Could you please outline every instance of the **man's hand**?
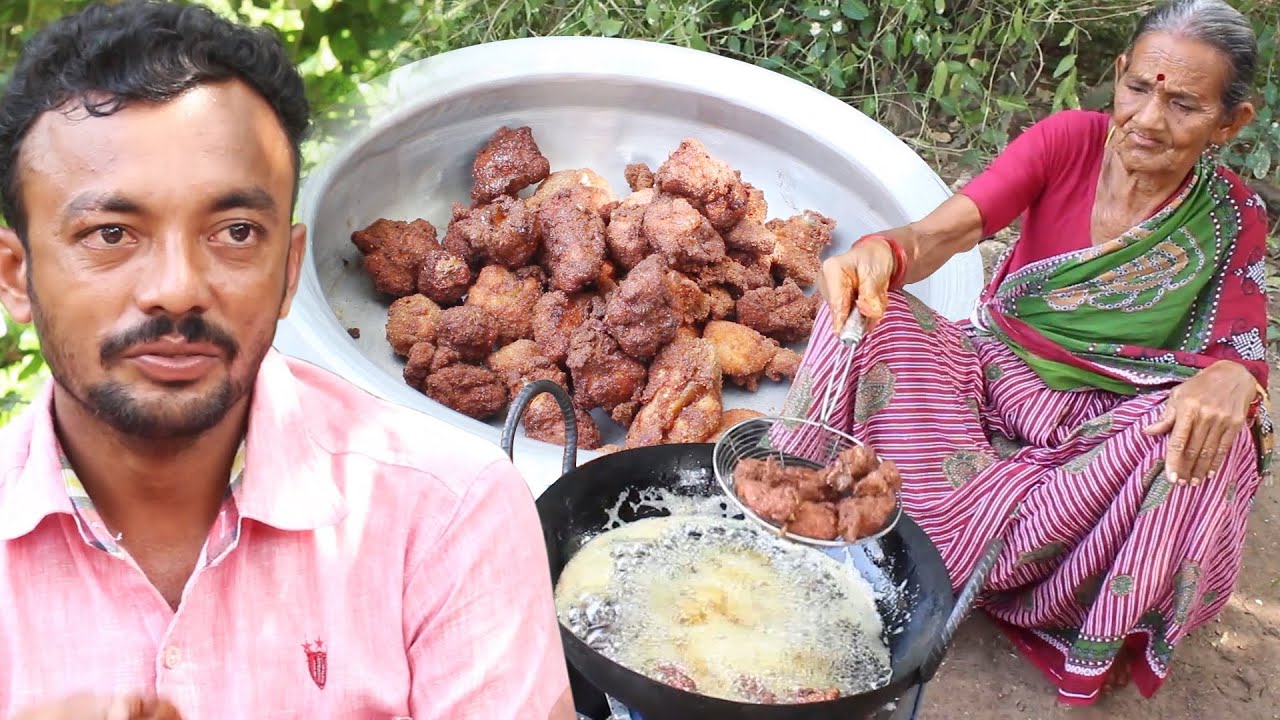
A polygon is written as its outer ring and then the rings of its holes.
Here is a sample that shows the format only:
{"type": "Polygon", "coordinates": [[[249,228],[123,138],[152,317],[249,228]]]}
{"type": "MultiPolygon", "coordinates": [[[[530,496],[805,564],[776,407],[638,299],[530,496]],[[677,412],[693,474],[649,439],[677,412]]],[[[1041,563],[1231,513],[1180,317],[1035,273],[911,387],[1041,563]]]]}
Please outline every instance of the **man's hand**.
{"type": "Polygon", "coordinates": [[[80,694],[47,704],[26,709],[15,716],[10,720],[183,720],[174,705],[164,700],[136,695],[111,697],[88,694],[80,694]]]}
{"type": "Polygon", "coordinates": [[[574,705],[572,694],[570,689],[566,689],[564,693],[553,708],[549,715],[549,720],[576,720],[577,716],[577,712],[574,705]]]}
{"type": "Polygon", "coordinates": [[[1143,431],[1150,435],[1170,434],[1166,457],[1166,474],[1172,483],[1198,485],[1218,470],[1241,430],[1245,427],[1250,407],[1257,394],[1257,382],[1244,366],[1230,361],[1219,361],[1201,371],[1174,389],[1168,397],[1162,417],[1143,431]]]}

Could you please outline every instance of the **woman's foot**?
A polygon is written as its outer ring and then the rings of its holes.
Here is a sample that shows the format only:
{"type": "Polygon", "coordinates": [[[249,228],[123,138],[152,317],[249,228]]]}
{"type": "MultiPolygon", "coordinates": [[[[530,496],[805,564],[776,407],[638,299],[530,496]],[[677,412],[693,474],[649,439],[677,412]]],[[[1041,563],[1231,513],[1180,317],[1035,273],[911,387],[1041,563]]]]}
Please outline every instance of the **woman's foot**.
{"type": "Polygon", "coordinates": [[[1110,693],[1123,688],[1129,684],[1131,677],[1130,667],[1131,659],[1131,654],[1127,647],[1122,647],[1115,657],[1104,679],[1102,687],[1102,694],[1110,693]]]}

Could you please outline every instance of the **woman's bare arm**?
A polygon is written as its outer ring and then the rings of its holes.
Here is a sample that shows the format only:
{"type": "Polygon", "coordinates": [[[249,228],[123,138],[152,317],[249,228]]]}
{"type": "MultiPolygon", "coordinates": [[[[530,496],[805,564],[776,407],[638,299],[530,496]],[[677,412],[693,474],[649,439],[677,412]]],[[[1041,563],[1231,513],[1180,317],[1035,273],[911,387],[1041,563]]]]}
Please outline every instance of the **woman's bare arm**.
{"type": "Polygon", "coordinates": [[[930,276],[955,255],[976,247],[982,238],[983,221],[977,206],[971,199],[962,194],[955,194],[919,221],[880,233],[891,237],[901,245],[908,261],[904,281],[908,284],[920,281],[930,276]]]}

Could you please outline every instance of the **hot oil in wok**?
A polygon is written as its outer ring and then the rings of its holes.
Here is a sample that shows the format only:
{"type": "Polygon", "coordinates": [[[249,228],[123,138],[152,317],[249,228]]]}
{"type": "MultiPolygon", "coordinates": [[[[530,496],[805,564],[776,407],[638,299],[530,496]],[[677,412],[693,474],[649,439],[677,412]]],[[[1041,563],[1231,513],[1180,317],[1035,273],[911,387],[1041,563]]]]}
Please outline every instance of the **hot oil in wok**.
{"type": "Polygon", "coordinates": [[[639,520],[601,534],[583,546],[564,568],[556,587],[557,610],[562,622],[593,648],[630,669],[671,684],[683,684],[669,672],[674,668],[694,683],[701,694],[745,702],[762,702],[771,695],[779,702],[797,702],[796,691],[837,689],[842,696],[867,692],[888,683],[891,663],[870,586],[843,564],[813,549],[788,543],[745,521],[705,516],[677,515],[639,520]]]}

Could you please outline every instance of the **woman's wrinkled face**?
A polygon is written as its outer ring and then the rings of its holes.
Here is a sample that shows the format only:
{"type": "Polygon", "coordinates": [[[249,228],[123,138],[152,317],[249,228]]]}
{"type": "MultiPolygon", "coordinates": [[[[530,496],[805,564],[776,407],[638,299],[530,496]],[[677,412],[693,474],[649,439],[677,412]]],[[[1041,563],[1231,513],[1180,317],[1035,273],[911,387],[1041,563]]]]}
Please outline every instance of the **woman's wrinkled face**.
{"type": "Polygon", "coordinates": [[[1140,37],[1130,54],[1117,59],[1113,119],[1116,132],[1111,145],[1130,172],[1184,176],[1210,146],[1227,144],[1253,116],[1253,108],[1247,102],[1229,111],[1223,104],[1222,98],[1230,78],[1230,60],[1215,48],[1201,41],[1165,32],[1153,32],[1140,37]]]}

